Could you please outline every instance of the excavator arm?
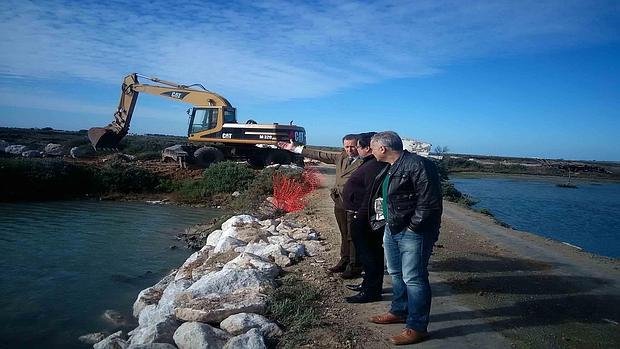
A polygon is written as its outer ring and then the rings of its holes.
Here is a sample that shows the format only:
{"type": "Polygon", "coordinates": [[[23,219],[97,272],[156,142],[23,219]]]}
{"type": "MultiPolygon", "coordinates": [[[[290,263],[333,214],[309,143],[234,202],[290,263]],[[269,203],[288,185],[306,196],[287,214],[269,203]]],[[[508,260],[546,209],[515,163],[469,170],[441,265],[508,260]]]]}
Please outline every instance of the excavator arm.
{"type": "Polygon", "coordinates": [[[89,129],[88,134],[89,139],[94,148],[117,148],[120,141],[127,135],[132,117],[139,93],[145,93],[164,97],[188,103],[195,106],[232,108],[231,104],[223,97],[217,94],[207,90],[200,84],[186,86],[155,78],[132,73],[124,78],[121,88],[121,94],[119,104],[114,116],[114,121],[105,127],[97,127],[89,129]],[[149,80],[157,84],[155,85],[139,84],[138,77],[149,80]]]}

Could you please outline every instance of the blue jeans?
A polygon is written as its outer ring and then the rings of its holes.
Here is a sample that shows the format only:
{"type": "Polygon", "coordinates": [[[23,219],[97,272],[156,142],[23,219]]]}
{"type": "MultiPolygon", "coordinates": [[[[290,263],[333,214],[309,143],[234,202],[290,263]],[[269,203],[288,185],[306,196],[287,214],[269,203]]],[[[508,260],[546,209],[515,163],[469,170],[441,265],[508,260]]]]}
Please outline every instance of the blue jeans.
{"type": "Polygon", "coordinates": [[[390,312],[397,316],[406,317],[406,327],[421,332],[426,332],[429,320],[431,301],[431,290],[428,275],[428,263],[434,243],[438,240],[439,230],[420,233],[406,229],[396,234],[392,234],[386,224],[384,235],[384,247],[388,271],[392,278],[393,296],[390,312]]]}

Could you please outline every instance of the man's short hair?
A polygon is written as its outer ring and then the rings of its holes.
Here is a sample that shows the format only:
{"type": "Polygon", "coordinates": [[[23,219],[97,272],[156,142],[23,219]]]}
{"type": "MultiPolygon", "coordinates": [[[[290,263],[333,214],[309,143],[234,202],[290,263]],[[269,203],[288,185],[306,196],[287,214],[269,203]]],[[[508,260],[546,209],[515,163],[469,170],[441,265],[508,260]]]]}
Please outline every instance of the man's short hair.
{"type": "Polygon", "coordinates": [[[359,134],[358,143],[359,146],[365,148],[370,146],[371,138],[377,133],[375,132],[365,132],[367,133],[363,133],[359,134]]]}
{"type": "Polygon", "coordinates": [[[392,131],[383,131],[385,132],[380,132],[372,136],[371,142],[375,142],[382,146],[395,151],[403,151],[403,145],[402,140],[396,132],[392,131]]]}
{"type": "Polygon", "coordinates": [[[357,141],[359,139],[359,135],[357,134],[348,134],[343,137],[342,142],[344,143],[345,140],[353,140],[357,141]]]}

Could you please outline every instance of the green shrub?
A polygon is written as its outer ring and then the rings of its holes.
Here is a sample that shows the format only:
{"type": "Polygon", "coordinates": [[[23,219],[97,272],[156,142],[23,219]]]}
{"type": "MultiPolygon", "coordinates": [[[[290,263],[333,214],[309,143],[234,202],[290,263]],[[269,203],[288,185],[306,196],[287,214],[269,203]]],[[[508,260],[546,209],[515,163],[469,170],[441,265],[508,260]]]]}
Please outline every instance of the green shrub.
{"type": "Polygon", "coordinates": [[[444,158],[443,160],[437,161],[438,160],[433,160],[435,163],[437,167],[439,175],[442,181],[444,181],[448,180],[448,173],[449,173],[447,161],[444,158]]]}
{"type": "Polygon", "coordinates": [[[95,175],[98,185],[99,192],[135,193],[151,192],[155,190],[160,183],[160,178],[152,172],[145,169],[125,164],[119,161],[110,161],[100,170],[95,175]]]}
{"type": "Polygon", "coordinates": [[[188,203],[199,203],[203,201],[207,198],[209,193],[207,193],[202,184],[202,181],[196,180],[188,179],[173,184],[175,199],[178,201],[188,203]]]}
{"type": "Polygon", "coordinates": [[[69,150],[74,147],[86,146],[90,146],[90,143],[87,137],[79,137],[66,141],[62,143],[63,147],[69,150]]]}
{"type": "Polygon", "coordinates": [[[213,164],[203,172],[202,185],[206,193],[232,193],[236,191],[242,191],[246,189],[255,176],[255,172],[245,164],[228,161],[213,164]]]}
{"type": "Polygon", "coordinates": [[[480,211],[479,212],[485,215],[492,217],[494,217],[493,213],[488,209],[486,208],[482,208],[478,210],[480,211]]]}
{"type": "Polygon", "coordinates": [[[134,136],[126,136],[119,144],[118,149],[125,153],[134,155],[147,152],[160,152],[165,148],[185,141],[186,140],[180,137],[150,136],[134,136]]]}
{"type": "Polygon", "coordinates": [[[453,158],[449,157],[441,161],[446,165],[444,166],[451,171],[454,170],[465,170],[474,171],[480,170],[485,166],[475,161],[471,161],[467,159],[461,158],[453,158]]]}
{"type": "Polygon", "coordinates": [[[66,162],[61,159],[51,159],[0,159],[0,200],[4,201],[27,200],[43,200],[69,198],[95,192],[95,180],[93,171],[89,169],[66,162]]]}
{"type": "Polygon", "coordinates": [[[444,199],[453,202],[470,207],[474,205],[478,202],[469,196],[460,192],[454,185],[454,184],[447,181],[442,181],[442,194],[444,199]]]}

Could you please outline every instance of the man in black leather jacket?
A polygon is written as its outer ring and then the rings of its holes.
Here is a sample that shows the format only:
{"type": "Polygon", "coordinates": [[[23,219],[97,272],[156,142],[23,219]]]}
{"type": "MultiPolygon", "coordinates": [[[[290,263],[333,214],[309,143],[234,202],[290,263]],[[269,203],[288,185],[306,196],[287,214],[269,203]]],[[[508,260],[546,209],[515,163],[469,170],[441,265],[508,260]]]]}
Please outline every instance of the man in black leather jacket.
{"type": "Polygon", "coordinates": [[[434,244],[438,238],[442,212],[442,203],[441,184],[438,170],[432,161],[403,150],[402,139],[394,132],[388,131],[376,134],[371,141],[372,152],[376,159],[391,164],[375,180],[371,191],[373,195],[369,201],[370,223],[375,225],[385,218],[385,228],[383,242],[389,272],[392,278],[393,296],[389,312],[371,317],[370,321],[381,324],[398,323],[406,323],[406,328],[398,335],[390,337],[390,341],[396,345],[411,344],[422,341],[428,336],[427,329],[429,319],[431,300],[431,291],[428,276],[428,263],[434,244]]]}

